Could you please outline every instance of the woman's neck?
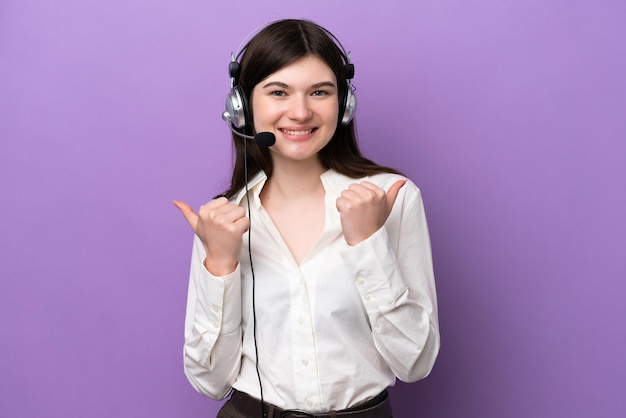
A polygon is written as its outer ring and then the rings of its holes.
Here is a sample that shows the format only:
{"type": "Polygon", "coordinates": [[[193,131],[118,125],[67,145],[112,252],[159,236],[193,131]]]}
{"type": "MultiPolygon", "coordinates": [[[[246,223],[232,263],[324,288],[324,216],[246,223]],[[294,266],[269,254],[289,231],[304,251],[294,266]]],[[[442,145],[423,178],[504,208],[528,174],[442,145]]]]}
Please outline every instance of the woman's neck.
{"type": "Polygon", "coordinates": [[[309,197],[323,191],[323,187],[320,177],[326,170],[317,159],[313,161],[296,161],[282,162],[274,161],[271,178],[267,182],[264,188],[264,193],[267,197],[268,194],[285,199],[296,199],[302,197],[309,197]]]}

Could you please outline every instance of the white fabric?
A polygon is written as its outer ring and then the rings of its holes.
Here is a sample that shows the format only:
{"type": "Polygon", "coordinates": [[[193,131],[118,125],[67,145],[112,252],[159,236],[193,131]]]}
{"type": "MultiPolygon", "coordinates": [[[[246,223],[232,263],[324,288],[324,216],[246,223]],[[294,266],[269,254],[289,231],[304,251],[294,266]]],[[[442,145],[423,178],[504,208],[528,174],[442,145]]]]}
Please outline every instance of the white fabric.
{"type": "MultiPolygon", "coordinates": [[[[410,180],[402,187],[385,226],[366,240],[353,247],[348,246],[343,238],[336,199],[351,183],[367,180],[386,190],[402,176],[381,173],[358,181],[329,170],[320,177],[326,192],[326,215],[323,235],[298,266],[258,198],[266,179],[262,172],[250,181],[252,262],[255,276],[257,341],[264,400],[282,408],[295,408],[312,412],[347,408],[371,398],[395,382],[396,377],[404,381],[413,381],[426,377],[430,373],[439,350],[439,337],[436,298],[429,237],[420,191],[410,180]]],[[[260,399],[260,390],[256,371],[253,330],[252,281],[246,233],[244,237],[244,248],[236,271],[224,277],[213,277],[204,267],[204,248],[196,236],[193,247],[185,327],[184,364],[187,378],[199,392],[216,399],[226,398],[232,387],[260,399]]],[[[245,190],[231,200],[247,208],[245,190]]]]}

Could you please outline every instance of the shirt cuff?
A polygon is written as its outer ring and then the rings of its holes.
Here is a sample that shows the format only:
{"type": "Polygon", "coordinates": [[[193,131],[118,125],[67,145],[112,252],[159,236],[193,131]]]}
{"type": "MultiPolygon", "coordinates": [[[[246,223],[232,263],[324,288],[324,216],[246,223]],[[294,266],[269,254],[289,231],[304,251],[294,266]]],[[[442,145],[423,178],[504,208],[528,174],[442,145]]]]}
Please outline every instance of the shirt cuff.
{"type": "Polygon", "coordinates": [[[200,275],[196,283],[197,301],[197,307],[196,312],[204,316],[200,322],[206,325],[206,331],[213,333],[230,333],[237,329],[241,324],[241,289],[240,270],[238,265],[235,271],[225,276],[213,276],[202,264],[200,275]]]}

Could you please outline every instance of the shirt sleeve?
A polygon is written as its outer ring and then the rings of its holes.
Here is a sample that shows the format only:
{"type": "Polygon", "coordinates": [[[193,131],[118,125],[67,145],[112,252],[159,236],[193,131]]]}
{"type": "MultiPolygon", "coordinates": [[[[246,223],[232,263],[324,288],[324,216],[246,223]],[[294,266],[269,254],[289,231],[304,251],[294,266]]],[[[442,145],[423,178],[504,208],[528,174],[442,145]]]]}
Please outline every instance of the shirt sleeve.
{"type": "Polygon", "coordinates": [[[214,399],[222,399],[226,397],[239,373],[241,357],[242,334],[241,325],[241,284],[239,267],[231,274],[219,277],[214,276],[204,267],[205,252],[200,240],[195,236],[192,254],[185,323],[184,348],[184,371],[191,385],[199,392],[214,399]]]}
{"type": "Polygon", "coordinates": [[[407,182],[398,196],[386,224],[372,236],[355,246],[346,246],[341,255],[360,294],[369,319],[376,348],[396,376],[402,381],[412,382],[426,377],[431,371],[439,351],[440,339],[438,326],[436,294],[429,236],[423,204],[419,190],[413,183],[407,182]]]}

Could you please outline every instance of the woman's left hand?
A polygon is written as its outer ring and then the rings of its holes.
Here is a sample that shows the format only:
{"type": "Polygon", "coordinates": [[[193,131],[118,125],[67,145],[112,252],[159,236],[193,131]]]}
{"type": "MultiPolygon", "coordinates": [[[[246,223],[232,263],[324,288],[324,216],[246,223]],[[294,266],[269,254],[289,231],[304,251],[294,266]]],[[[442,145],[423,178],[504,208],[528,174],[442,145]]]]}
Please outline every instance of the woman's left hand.
{"type": "Polygon", "coordinates": [[[386,193],[383,189],[370,182],[365,181],[360,183],[354,183],[350,185],[348,189],[343,191],[336,202],[336,206],[340,214],[341,222],[345,240],[349,245],[353,246],[363,241],[372,235],[383,226],[390,213],[399,191],[405,184],[407,180],[397,180],[386,193]]]}

